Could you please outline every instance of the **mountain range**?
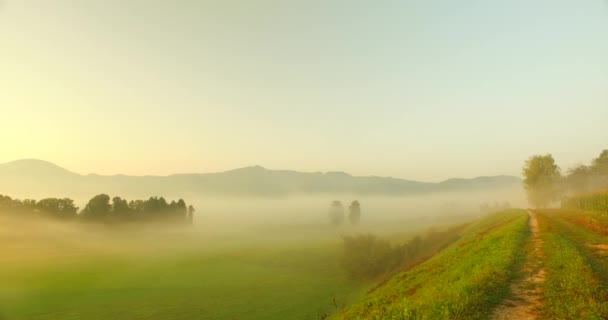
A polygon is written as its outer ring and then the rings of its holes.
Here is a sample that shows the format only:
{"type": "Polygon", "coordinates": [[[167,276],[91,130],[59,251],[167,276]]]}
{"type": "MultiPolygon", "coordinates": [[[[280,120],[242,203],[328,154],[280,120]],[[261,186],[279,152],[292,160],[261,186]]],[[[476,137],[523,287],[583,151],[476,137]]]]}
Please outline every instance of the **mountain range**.
{"type": "Polygon", "coordinates": [[[246,167],[218,173],[180,174],[165,176],[144,176],[77,174],[47,161],[28,159],[0,164],[0,194],[37,198],[62,196],[76,198],[89,198],[96,194],[105,193],[133,198],[144,198],[154,195],[160,195],[168,197],[221,196],[279,197],[295,194],[351,194],[392,196],[415,195],[442,192],[462,192],[521,188],[521,178],[506,175],[494,176],[485,176],[468,179],[455,178],[436,183],[422,182],[389,177],[367,176],[353,176],[344,172],[302,172],[286,170],[271,170],[258,166],[246,167]]]}

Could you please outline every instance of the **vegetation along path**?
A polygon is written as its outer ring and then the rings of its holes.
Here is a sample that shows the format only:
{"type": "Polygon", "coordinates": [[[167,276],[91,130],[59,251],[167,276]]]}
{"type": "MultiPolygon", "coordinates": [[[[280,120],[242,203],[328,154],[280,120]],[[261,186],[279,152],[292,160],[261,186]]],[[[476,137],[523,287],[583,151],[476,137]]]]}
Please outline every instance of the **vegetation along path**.
{"type": "Polygon", "coordinates": [[[517,319],[536,319],[540,308],[541,302],[542,290],[540,286],[544,281],[545,273],[542,263],[544,256],[542,249],[543,241],[539,234],[539,230],[538,221],[534,212],[528,210],[529,218],[529,224],[531,233],[531,237],[525,247],[526,255],[520,274],[520,278],[512,283],[511,288],[511,296],[503,301],[495,310],[492,319],[496,320],[517,319]]]}

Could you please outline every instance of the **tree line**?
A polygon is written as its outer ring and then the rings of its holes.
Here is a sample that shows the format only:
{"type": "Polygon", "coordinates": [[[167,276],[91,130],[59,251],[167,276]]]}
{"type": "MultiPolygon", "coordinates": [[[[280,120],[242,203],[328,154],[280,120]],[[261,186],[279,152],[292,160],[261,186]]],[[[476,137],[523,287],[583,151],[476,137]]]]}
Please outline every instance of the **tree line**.
{"type": "Polygon", "coordinates": [[[70,198],[47,198],[39,200],[30,199],[18,200],[5,195],[0,195],[0,211],[12,213],[24,216],[42,216],[64,220],[72,220],[76,219],[86,221],[115,222],[160,221],[185,222],[192,223],[195,210],[192,205],[187,205],[183,199],[169,202],[163,197],[151,197],[147,200],[128,200],[117,196],[112,198],[106,194],[99,194],[89,200],[85,207],[81,211],[70,198]]]}
{"type": "Polygon", "coordinates": [[[569,197],[580,194],[584,194],[600,190],[604,190],[608,189],[608,150],[603,150],[598,157],[593,159],[590,164],[580,164],[568,169],[564,175],[551,154],[541,155],[535,155],[529,158],[525,163],[523,168],[524,184],[526,190],[529,203],[535,207],[546,207],[560,200],[564,197],[569,197]]]}

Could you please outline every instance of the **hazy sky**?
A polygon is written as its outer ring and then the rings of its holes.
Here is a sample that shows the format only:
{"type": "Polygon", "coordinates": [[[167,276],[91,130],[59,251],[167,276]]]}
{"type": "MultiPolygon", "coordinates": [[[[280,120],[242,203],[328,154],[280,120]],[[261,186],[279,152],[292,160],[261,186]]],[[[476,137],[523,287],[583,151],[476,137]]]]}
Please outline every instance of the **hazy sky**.
{"type": "Polygon", "coordinates": [[[335,1],[161,1],[85,0],[61,1],[0,0],[0,163],[22,158],[43,158],[80,173],[160,174],[217,171],[256,164],[270,168],[309,171],[343,170],[358,175],[385,175],[433,181],[455,176],[466,177],[499,174],[519,174],[523,160],[532,154],[552,152],[563,168],[593,158],[608,145],[608,4],[605,0],[335,1]]]}

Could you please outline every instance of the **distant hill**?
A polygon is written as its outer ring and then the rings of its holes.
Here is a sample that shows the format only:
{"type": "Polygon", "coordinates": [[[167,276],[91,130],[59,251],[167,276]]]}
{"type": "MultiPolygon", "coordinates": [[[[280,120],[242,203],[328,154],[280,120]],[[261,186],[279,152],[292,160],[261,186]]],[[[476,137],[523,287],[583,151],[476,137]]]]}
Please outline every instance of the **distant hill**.
{"type": "Polygon", "coordinates": [[[276,197],[294,194],[331,194],[350,193],[366,195],[385,195],[392,196],[425,194],[439,192],[464,192],[490,189],[517,188],[521,187],[521,179],[513,176],[502,176],[480,177],[469,179],[451,179],[437,183],[428,183],[388,177],[364,176],[353,176],[343,172],[310,173],[285,170],[271,170],[258,166],[254,166],[216,173],[188,174],[179,174],[167,176],[85,175],[74,173],[49,162],[38,160],[20,160],[0,165],[0,193],[22,197],[68,196],[76,199],[87,198],[102,192],[129,197],[148,197],[152,195],[161,195],[169,197],[188,197],[206,195],[220,195],[266,197],[276,197]]]}

